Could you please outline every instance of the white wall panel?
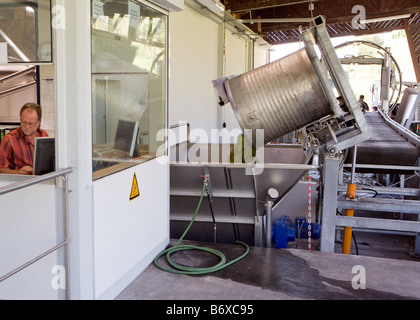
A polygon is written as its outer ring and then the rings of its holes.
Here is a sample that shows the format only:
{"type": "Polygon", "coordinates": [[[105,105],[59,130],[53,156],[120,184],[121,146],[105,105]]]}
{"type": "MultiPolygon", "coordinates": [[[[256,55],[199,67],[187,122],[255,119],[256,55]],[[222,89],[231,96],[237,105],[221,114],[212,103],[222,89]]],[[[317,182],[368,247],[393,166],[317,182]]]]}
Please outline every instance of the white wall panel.
{"type": "MultiPolygon", "coordinates": [[[[52,181],[1,196],[0,203],[0,276],[4,276],[13,270],[30,261],[46,251],[54,247],[62,241],[62,237],[57,232],[57,220],[61,219],[57,211],[56,194],[56,187],[52,181]]],[[[57,253],[53,253],[30,267],[0,283],[0,300],[28,299],[45,300],[54,300],[58,298],[60,292],[52,287],[53,276],[52,271],[53,266],[60,264],[57,253]]],[[[7,186],[13,183],[25,181],[28,177],[1,175],[0,187],[7,186]]]]}
{"type": "Polygon", "coordinates": [[[167,164],[158,163],[165,158],[153,160],[104,178],[94,182],[94,218],[95,292],[96,298],[113,298],[151,263],[153,259],[169,242],[169,168],[167,164]],[[137,199],[130,201],[130,197],[134,174],[138,181],[140,195],[137,199]]]}
{"type": "Polygon", "coordinates": [[[188,121],[191,126],[191,141],[196,142],[220,142],[218,133],[212,135],[212,130],[221,129],[224,122],[230,132],[240,128],[238,123],[230,106],[220,107],[217,102],[217,98],[212,85],[212,80],[226,76],[242,74],[251,68],[250,60],[254,58],[258,67],[266,63],[266,48],[257,48],[256,55],[252,53],[253,42],[247,37],[241,36],[230,25],[224,25],[221,19],[211,18],[206,10],[194,9],[186,4],[182,12],[170,14],[170,63],[169,102],[169,121],[171,125],[177,124],[181,121],[188,121]],[[194,133],[202,133],[201,137],[197,138],[194,133]]]}
{"type": "Polygon", "coordinates": [[[191,130],[202,129],[209,133],[211,129],[217,128],[217,102],[211,81],[218,77],[218,55],[219,27],[217,23],[205,17],[187,6],[180,13],[171,13],[169,26],[170,38],[170,58],[169,103],[169,120],[171,125],[187,120],[191,125],[191,130]]]}
{"type": "MultiPolygon", "coordinates": [[[[251,52],[248,47],[252,42],[239,37],[233,34],[228,29],[226,32],[226,42],[225,46],[226,58],[226,66],[225,68],[226,72],[226,76],[237,75],[245,73],[249,69],[248,62],[248,56],[251,52]]],[[[229,132],[231,132],[236,129],[240,129],[240,126],[230,105],[223,106],[221,111],[222,113],[222,121],[226,123],[226,127],[229,132]]],[[[235,139],[232,143],[236,142],[236,137],[231,137],[235,139]]]]}

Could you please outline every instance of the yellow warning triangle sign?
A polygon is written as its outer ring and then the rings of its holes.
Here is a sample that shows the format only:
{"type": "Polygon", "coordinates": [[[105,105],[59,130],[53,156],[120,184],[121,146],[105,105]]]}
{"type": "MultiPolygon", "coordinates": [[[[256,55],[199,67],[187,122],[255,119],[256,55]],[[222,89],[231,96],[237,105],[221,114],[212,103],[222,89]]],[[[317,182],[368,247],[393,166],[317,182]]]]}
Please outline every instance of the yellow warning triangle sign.
{"type": "Polygon", "coordinates": [[[131,201],[139,197],[140,195],[138,184],[138,182],[135,172],[134,174],[133,181],[131,191],[130,197],[130,201],[131,201]]]}

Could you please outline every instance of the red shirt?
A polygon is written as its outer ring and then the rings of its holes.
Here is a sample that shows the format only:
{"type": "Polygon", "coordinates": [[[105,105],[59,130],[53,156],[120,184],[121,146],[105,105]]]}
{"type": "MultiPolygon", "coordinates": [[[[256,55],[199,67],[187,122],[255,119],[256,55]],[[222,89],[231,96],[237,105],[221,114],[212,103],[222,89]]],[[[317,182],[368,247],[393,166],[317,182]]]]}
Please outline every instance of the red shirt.
{"type": "MultiPolygon", "coordinates": [[[[7,168],[15,170],[19,170],[25,166],[33,167],[34,146],[24,134],[20,127],[3,137],[1,141],[0,150],[0,168],[7,168]]],[[[39,128],[36,133],[36,137],[48,137],[47,132],[39,128]]]]}

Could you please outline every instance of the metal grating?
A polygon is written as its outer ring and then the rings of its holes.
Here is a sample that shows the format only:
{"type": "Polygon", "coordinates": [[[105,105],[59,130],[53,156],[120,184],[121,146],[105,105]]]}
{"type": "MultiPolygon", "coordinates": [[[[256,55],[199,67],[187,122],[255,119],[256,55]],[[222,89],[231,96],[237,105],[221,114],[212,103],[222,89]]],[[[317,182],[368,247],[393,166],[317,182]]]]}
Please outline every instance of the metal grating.
{"type": "Polygon", "coordinates": [[[391,1],[375,0],[336,0],[332,1],[324,0],[265,0],[261,1],[253,0],[220,0],[236,19],[293,19],[289,22],[263,23],[251,23],[246,25],[272,45],[300,41],[300,25],[305,29],[310,27],[308,23],[290,22],[294,19],[308,18],[321,15],[325,16],[328,27],[328,31],[331,37],[380,33],[396,30],[404,29],[404,21],[401,16],[412,15],[408,23],[413,26],[419,25],[420,2],[416,0],[395,0],[391,1]],[[379,20],[388,17],[392,19],[367,24],[367,29],[353,29],[352,22],[357,15],[354,10],[357,5],[365,8],[366,18],[379,20]],[[313,4],[313,11],[308,10],[311,3],[313,4]]]}
{"type": "MultiPolygon", "coordinates": [[[[326,26],[329,33],[330,37],[339,37],[353,35],[362,35],[386,32],[404,29],[404,23],[402,19],[396,19],[394,20],[384,21],[366,24],[366,29],[357,29],[353,28],[352,24],[348,22],[330,24],[326,26]]],[[[267,32],[266,34],[259,34],[269,43],[274,45],[301,41],[301,37],[300,30],[298,28],[290,30],[283,30],[267,32]]],[[[420,30],[418,26],[414,36],[417,41],[416,49],[420,49],[420,30]]],[[[411,25],[416,25],[420,26],[420,16],[417,20],[412,22],[411,25]]]]}

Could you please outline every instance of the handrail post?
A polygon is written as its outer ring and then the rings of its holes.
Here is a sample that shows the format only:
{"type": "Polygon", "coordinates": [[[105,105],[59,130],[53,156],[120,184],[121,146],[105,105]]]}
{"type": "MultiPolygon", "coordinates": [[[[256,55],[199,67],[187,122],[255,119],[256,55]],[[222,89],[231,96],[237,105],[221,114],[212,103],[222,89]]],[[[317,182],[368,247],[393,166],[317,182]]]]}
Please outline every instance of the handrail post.
{"type": "Polygon", "coordinates": [[[63,183],[63,209],[64,235],[64,239],[67,243],[65,247],[65,254],[64,259],[66,279],[66,288],[65,299],[69,301],[71,296],[70,289],[70,264],[69,233],[69,189],[68,174],[66,174],[62,177],[63,183]]]}

